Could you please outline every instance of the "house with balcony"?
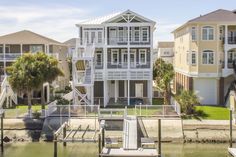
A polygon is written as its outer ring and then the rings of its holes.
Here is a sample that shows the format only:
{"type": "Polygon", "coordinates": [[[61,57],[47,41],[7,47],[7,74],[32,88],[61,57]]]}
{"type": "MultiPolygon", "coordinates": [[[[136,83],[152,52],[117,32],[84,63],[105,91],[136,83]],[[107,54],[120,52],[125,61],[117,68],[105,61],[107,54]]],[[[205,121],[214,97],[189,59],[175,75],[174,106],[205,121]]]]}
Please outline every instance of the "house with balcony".
{"type": "Polygon", "coordinates": [[[76,51],[73,56],[73,84],[75,103],[78,104],[99,104],[105,107],[108,105],[120,104],[131,105],[138,103],[152,104],[152,67],[153,39],[153,34],[155,27],[155,22],[147,18],[132,11],[128,10],[126,11],[112,14],[102,17],[82,22],[76,25],[79,31],[79,35],[76,42],[76,51]]]}
{"type": "MultiPolygon", "coordinates": [[[[59,68],[63,71],[64,75],[63,77],[58,77],[52,84],[52,85],[55,89],[56,90],[60,90],[65,88],[69,83],[69,71],[68,64],[66,59],[67,51],[67,46],[59,42],[27,30],[17,32],[1,36],[0,37],[0,75],[3,76],[7,76],[6,67],[11,65],[16,59],[25,53],[29,53],[44,52],[49,55],[54,57],[59,60],[59,68]]],[[[49,101],[49,92],[50,92],[48,83],[47,82],[44,86],[44,91],[45,100],[49,101]]],[[[41,98],[41,91],[35,91],[33,94],[35,102],[40,102],[41,98]]],[[[25,93],[23,93],[18,97],[24,97],[25,93]]]]}
{"type": "Polygon", "coordinates": [[[199,97],[201,104],[212,105],[224,105],[225,101],[229,92],[229,88],[234,80],[234,76],[233,63],[236,58],[236,10],[233,11],[220,9],[190,20],[172,32],[174,35],[175,49],[174,47],[175,55],[174,63],[175,65],[175,91],[177,92],[181,90],[193,90],[199,97]]]}

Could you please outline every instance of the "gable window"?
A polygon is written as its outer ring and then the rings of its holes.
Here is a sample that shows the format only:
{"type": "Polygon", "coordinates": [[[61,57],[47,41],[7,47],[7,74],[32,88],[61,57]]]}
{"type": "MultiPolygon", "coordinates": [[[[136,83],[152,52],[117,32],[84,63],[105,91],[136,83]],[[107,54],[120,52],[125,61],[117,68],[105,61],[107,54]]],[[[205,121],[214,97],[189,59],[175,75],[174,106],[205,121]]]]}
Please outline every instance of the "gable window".
{"type": "Polygon", "coordinates": [[[144,49],[140,49],[139,52],[139,64],[146,64],[147,57],[146,56],[146,50],[144,49]]]}
{"type": "Polygon", "coordinates": [[[112,49],[111,52],[111,64],[114,65],[118,65],[119,63],[119,53],[117,49],[112,49]]]}
{"type": "Polygon", "coordinates": [[[202,57],[202,64],[214,64],[214,52],[210,50],[205,50],[204,52],[203,50],[202,57]]]}
{"type": "Polygon", "coordinates": [[[148,27],[142,27],[141,31],[142,39],[143,42],[148,42],[148,27]]]}
{"type": "Polygon", "coordinates": [[[206,26],[202,28],[202,40],[214,40],[214,28],[210,26],[206,26]]]}
{"type": "Polygon", "coordinates": [[[192,41],[196,41],[197,39],[197,31],[196,27],[192,27],[191,31],[191,35],[192,41]]]}
{"type": "Polygon", "coordinates": [[[192,65],[196,65],[196,52],[194,51],[192,51],[191,56],[191,63],[192,65]]]}

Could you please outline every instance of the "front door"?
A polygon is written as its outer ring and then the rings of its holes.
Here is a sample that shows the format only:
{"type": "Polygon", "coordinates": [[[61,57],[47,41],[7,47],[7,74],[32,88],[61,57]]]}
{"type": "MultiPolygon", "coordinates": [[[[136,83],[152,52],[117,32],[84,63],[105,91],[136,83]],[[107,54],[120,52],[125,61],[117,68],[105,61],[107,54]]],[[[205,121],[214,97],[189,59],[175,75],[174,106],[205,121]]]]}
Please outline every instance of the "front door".
{"type": "Polygon", "coordinates": [[[135,97],[139,97],[142,98],[143,96],[143,84],[141,83],[136,83],[135,86],[135,97]]]}

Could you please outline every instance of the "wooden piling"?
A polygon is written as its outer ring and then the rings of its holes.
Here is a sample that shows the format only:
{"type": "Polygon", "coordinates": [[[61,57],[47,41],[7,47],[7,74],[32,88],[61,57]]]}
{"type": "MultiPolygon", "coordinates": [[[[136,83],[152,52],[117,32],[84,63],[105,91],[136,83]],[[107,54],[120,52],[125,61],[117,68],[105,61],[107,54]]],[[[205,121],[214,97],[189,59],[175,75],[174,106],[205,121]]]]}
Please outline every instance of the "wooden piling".
{"type": "Polygon", "coordinates": [[[233,121],[232,116],[232,110],[230,110],[230,148],[232,148],[232,119],[233,121]]]}
{"type": "Polygon", "coordinates": [[[105,132],[103,127],[102,129],[102,141],[101,139],[102,143],[102,149],[105,145],[105,132]]]}
{"type": "MultiPolygon", "coordinates": [[[[67,138],[66,137],[66,130],[67,132],[66,124],[63,129],[63,139],[67,138]]],[[[66,147],[66,143],[64,139],[63,146],[66,147]]]]}
{"type": "Polygon", "coordinates": [[[4,150],[4,141],[3,140],[4,134],[3,129],[4,131],[3,124],[3,120],[4,116],[2,113],[1,118],[1,151],[3,154],[4,150]]]}
{"type": "Polygon", "coordinates": [[[161,157],[161,119],[158,119],[158,157],[161,157]]]}
{"type": "Polygon", "coordinates": [[[98,156],[100,157],[101,149],[102,151],[101,144],[101,136],[102,135],[98,134],[98,156]]]}
{"type": "Polygon", "coordinates": [[[54,157],[57,157],[57,138],[55,134],[54,137],[54,157]]]}

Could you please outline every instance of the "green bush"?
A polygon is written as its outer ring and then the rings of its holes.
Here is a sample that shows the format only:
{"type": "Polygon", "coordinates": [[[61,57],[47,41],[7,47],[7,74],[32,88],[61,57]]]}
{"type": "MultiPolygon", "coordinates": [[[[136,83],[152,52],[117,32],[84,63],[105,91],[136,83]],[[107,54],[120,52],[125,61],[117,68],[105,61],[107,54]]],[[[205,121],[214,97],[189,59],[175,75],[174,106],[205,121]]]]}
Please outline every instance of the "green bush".
{"type": "Polygon", "coordinates": [[[41,115],[41,113],[37,110],[35,110],[32,114],[33,118],[35,119],[39,119],[41,115]]]}

